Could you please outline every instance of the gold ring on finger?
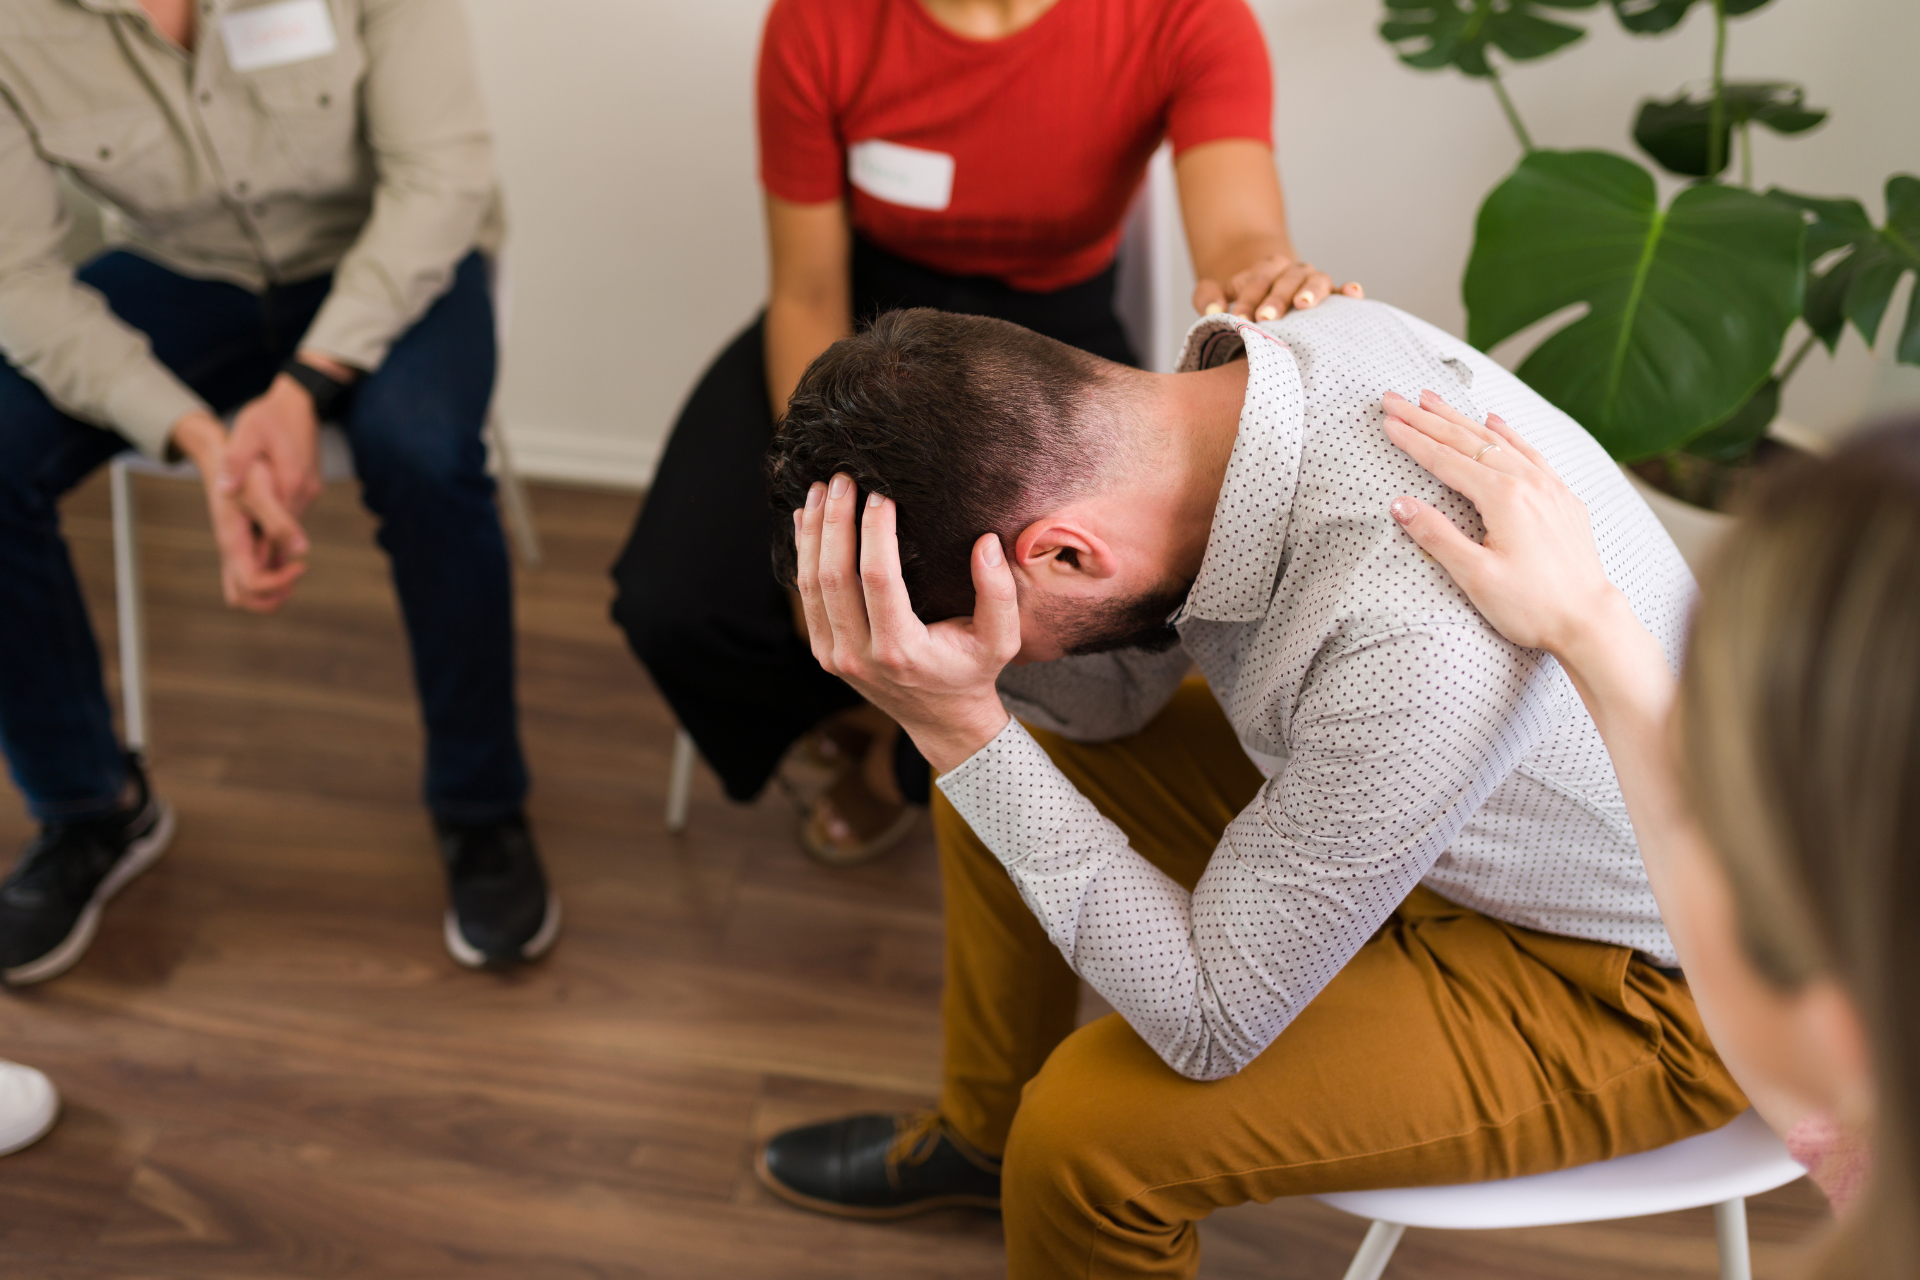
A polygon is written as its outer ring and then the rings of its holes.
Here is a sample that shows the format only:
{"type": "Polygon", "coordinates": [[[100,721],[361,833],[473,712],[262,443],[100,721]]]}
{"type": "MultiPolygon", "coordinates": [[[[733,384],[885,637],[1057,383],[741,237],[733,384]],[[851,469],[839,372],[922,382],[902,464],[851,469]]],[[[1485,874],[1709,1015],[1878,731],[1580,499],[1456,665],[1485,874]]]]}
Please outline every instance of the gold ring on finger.
{"type": "Polygon", "coordinates": [[[1472,460],[1477,462],[1486,454],[1493,451],[1499,450],[1501,446],[1496,442],[1491,442],[1487,444],[1473,456],[1472,460]]]}

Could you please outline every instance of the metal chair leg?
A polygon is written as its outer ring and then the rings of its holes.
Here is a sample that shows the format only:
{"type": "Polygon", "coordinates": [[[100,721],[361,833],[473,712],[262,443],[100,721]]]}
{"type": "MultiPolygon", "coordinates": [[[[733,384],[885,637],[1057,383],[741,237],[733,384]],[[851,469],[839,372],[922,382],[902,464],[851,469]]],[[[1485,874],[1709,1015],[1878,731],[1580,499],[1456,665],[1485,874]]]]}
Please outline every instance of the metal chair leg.
{"type": "Polygon", "coordinates": [[[498,459],[499,469],[498,480],[507,522],[516,542],[522,563],[527,567],[539,567],[543,558],[537,531],[521,480],[513,464],[505,433],[497,414],[490,409],[486,429],[498,459]]]}
{"type": "Polygon", "coordinates": [[[683,832],[687,827],[691,784],[696,752],[694,743],[689,734],[682,728],[676,731],[669,776],[666,822],[669,831],[677,834],[683,832]]]}
{"type": "Polygon", "coordinates": [[[148,744],[148,715],[142,599],[137,534],[137,513],[131,475],[123,460],[116,458],[109,467],[119,658],[125,745],[131,751],[144,753],[148,744]]]}
{"type": "Polygon", "coordinates": [[[1405,1230],[1404,1225],[1375,1221],[1371,1226],[1345,1275],[1344,1280],[1380,1280],[1405,1230]]]}
{"type": "Polygon", "coordinates": [[[1744,1198],[1736,1198],[1714,1205],[1714,1216],[1719,1254],[1721,1280],[1751,1280],[1751,1259],[1744,1198]]]}

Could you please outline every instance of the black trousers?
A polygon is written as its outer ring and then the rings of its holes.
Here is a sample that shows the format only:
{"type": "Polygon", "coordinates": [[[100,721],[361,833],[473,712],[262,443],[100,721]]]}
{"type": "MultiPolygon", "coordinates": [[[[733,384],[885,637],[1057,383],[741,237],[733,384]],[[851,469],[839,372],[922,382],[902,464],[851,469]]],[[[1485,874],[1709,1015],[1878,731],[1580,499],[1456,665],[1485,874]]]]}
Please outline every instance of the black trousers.
{"type": "MultiPolygon", "coordinates": [[[[774,430],[765,372],[763,315],[735,339],[709,367],[679,415],[632,534],[612,572],[618,588],[612,616],[733,800],[750,800],[762,790],[788,747],[830,714],[860,702],[850,686],[823,671],[795,631],[787,595],[772,574],[771,549],[775,526],[764,483],[764,458],[774,430]]],[[[1117,362],[1137,363],[1113,309],[1114,270],[1053,293],[1025,293],[993,278],[949,276],[904,260],[856,238],[852,266],[852,296],[856,324],[895,308],[922,307],[1002,318],[1117,362]]],[[[906,738],[896,764],[907,796],[925,800],[930,772],[906,738]]]]}

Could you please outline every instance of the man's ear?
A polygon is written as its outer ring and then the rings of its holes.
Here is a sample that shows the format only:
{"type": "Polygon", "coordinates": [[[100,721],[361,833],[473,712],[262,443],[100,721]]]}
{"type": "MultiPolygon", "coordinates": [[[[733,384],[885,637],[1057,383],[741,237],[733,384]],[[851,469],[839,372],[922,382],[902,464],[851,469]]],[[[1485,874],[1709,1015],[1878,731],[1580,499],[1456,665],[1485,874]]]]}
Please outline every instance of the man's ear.
{"type": "Polygon", "coordinates": [[[1118,559],[1110,545],[1081,522],[1069,516],[1047,516],[1029,526],[1017,538],[1013,547],[1012,567],[1036,579],[1089,583],[1111,578],[1119,571],[1118,559]]]}

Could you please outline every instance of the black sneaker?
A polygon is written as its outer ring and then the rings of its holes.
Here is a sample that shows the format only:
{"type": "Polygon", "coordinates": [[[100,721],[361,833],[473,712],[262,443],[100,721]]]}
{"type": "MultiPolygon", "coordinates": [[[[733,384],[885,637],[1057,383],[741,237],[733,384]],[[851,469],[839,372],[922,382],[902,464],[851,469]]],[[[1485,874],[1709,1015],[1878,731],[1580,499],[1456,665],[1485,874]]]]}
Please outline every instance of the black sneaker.
{"type": "Polygon", "coordinates": [[[767,1142],[756,1159],[756,1172],[761,1182],[782,1199],[801,1207],[836,1216],[866,1219],[896,1219],[949,1206],[1000,1209],[1000,1164],[952,1134],[935,1112],[899,1115],[871,1114],[785,1131],[767,1142]]]}
{"type": "Polygon", "coordinates": [[[104,903],[159,858],[174,835],[174,815],[170,805],[152,796],[139,756],[127,754],[128,777],[138,790],[134,800],[116,814],[94,820],[45,824],[0,885],[0,981],[12,986],[42,982],[63,972],[78,961],[92,941],[104,903]]]}
{"type": "Polygon", "coordinates": [[[536,959],[550,949],[559,934],[560,905],[550,891],[524,815],[518,813],[496,823],[460,824],[436,818],[434,824],[448,874],[450,903],[444,922],[445,944],[455,960],[467,967],[503,966],[536,959]]]}

